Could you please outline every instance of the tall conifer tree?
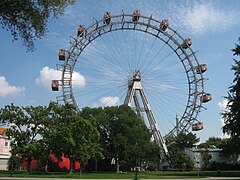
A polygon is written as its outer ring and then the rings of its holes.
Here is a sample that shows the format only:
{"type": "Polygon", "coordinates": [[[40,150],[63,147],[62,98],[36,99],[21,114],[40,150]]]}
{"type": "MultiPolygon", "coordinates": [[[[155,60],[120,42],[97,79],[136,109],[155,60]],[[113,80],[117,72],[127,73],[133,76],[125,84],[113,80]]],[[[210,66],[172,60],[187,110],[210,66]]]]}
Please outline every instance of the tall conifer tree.
{"type": "MultiPolygon", "coordinates": [[[[228,101],[228,103],[225,111],[222,113],[225,124],[223,127],[223,133],[230,135],[230,141],[229,143],[233,145],[234,143],[234,148],[230,152],[235,151],[232,153],[239,154],[240,154],[240,60],[238,60],[234,58],[234,64],[231,69],[234,73],[235,77],[234,78],[233,83],[229,88],[228,95],[226,98],[228,101]]],[[[240,38],[239,38],[238,42],[232,50],[234,56],[240,56],[240,38]]]]}

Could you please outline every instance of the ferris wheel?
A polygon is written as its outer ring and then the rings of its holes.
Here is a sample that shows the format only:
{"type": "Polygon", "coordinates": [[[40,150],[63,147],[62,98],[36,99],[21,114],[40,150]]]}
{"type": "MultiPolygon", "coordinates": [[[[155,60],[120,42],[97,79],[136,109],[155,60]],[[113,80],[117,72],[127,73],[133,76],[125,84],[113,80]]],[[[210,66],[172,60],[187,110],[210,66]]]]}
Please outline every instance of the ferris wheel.
{"type": "Polygon", "coordinates": [[[186,132],[190,130],[197,131],[203,129],[203,124],[197,118],[199,113],[204,109],[203,103],[210,101],[212,99],[211,94],[204,91],[204,80],[203,74],[207,69],[207,65],[199,63],[194,52],[191,47],[192,43],[192,38],[184,38],[175,30],[170,25],[169,21],[166,19],[159,21],[152,16],[148,17],[140,14],[140,10],[136,10],[131,14],[122,13],[118,15],[113,15],[109,12],[105,12],[103,16],[100,20],[96,20],[88,27],[79,25],[77,31],[76,36],[71,38],[69,49],[59,49],[59,60],[61,63],[56,65],[61,73],[61,79],[57,80],[52,80],[52,90],[61,92],[57,99],[67,104],[74,104],[80,110],[85,107],[94,107],[109,106],[125,104],[133,108],[139,116],[152,131],[155,142],[161,147],[162,156],[168,156],[168,146],[180,132],[186,132]]]}

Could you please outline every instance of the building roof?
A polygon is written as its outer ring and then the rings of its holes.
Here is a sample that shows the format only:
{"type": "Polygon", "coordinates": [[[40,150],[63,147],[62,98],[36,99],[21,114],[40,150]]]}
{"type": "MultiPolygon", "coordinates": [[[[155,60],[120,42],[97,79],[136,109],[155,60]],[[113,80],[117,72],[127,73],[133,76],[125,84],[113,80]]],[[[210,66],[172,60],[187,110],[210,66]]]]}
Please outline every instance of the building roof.
{"type": "Polygon", "coordinates": [[[0,127],[0,135],[5,136],[6,134],[6,130],[8,129],[0,127]]]}
{"type": "Polygon", "coordinates": [[[206,148],[208,149],[204,148],[188,148],[187,150],[194,152],[201,152],[205,151],[212,152],[221,152],[222,150],[223,149],[215,148],[206,148]]]}

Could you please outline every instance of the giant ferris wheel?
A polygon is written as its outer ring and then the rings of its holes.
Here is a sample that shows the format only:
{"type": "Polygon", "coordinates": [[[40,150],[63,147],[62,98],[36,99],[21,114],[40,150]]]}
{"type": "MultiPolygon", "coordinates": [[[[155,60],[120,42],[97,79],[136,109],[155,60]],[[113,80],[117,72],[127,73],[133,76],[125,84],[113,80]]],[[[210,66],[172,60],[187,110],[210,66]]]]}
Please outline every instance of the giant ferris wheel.
{"type": "Polygon", "coordinates": [[[191,128],[194,132],[203,129],[203,124],[197,119],[198,113],[205,109],[202,104],[211,100],[211,94],[205,92],[204,87],[204,80],[203,74],[207,69],[207,65],[199,63],[194,52],[191,47],[192,43],[192,38],[183,38],[175,29],[171,28],[170,24],[167,19],[159,20],[155,19],[152,15],[149,17],[141,15],[139,9],[130,14],[122,13],[118,15],[111,15],[110,12],[105,12],[103,18],[96,20],[87,28],[79,25],[76,36],[71,38],[70,44],[68,48],[59,50],[59,59],[61,63],[56,65],[61,73],[61,77],[57,80],[52,80],[52,90],[61,92],[57,99],[67,104],[73,104],[80,110],[86,106],[91,107],[111,106],[125,104],[133,108],[138,115],[152,131],[154,140],[160,147],[162,157],[169,156],[168,147],[177,135],[181,132],[188,132],[191,128]]]}

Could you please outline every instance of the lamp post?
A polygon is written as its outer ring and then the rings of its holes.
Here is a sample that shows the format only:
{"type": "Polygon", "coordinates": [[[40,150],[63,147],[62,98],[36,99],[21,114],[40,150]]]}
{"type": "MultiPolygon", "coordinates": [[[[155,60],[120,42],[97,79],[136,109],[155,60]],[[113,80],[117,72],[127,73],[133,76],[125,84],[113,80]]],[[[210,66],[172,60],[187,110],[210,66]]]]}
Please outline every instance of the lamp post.
{"type": "Polygon", "coordinates": [[[179,117],[177,113],[176,115],[176,124],[177,136],[179,135],[179,117]]]}
{"type": "Polygon", "coordinates": [[[136,143],[135,146],[135,153],[136,157],[135,168],[135,175],[134,180],[138,180],[138,176],[137,178],[138,174],[138,170],[137,165],[138,167],[138,161],[137,163],[138,155],[137,151],[138,149],[138,143],[136,143]]]}
{"type": "Polygon", "coordinates": [[[197,174],[199,178],[199,174],[200,164],[199,159],[198,161],[196,157],[194,157],[194,161],[197,165],[197,174]]]}

